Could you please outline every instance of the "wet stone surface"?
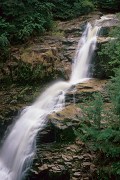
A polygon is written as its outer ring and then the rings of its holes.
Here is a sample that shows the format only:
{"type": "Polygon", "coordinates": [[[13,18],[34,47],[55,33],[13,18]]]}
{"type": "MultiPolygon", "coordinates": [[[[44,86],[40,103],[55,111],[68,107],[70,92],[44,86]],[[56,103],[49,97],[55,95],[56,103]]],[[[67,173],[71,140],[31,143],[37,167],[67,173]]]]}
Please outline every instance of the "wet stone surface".
{"type": "Polygon", "coordinates": [[[67,180],[80,179],[91,179],[95,177],[96,175],[96,168],[93,162],[95,158],[95,154],[94,153],[87,150],[84,143],[79,140],[77,140],[73,143],[63,144],[58,143],[42,145],[37,148],[37,157],[34,161],[34,166],[35,167],[31,168],[29,178],[30,176],[30,180],[38,180],[39,178],[45,180],[50,180],[48,179],[55,180],[60,180],[65,179],[63,180],[69,179],[67,180]]]}

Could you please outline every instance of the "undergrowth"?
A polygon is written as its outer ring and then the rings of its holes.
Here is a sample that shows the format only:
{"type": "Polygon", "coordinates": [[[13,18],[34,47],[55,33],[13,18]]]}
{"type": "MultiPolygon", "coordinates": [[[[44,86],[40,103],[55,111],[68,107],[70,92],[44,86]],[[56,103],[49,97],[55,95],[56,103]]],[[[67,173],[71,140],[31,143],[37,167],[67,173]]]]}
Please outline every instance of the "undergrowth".
{"type": "Polygon", "coordinates": [[[120,70],[118,69],[115,76],[114,78],[113,76],[107,88],[108,90],[108,94],[110,97],[110,103],[109,108],[105,106],[104,100],[101,94],[100,93],[96,94],[94,94],[92,100],[91,98],[89,103],[87,100],[85,107],[81,107],[83,112],[83,121],[77,130],[75,130],[75,134],[82,140],[85,142],[89,149],[96,152],[97,153],[97,157],[96,162],[98,168],[97,171],[98,172],[97,177],[99,179],[111,180],[115,179],[118,180],[120,177],[120,95],[119,91],[120,87],[120,70]]]}

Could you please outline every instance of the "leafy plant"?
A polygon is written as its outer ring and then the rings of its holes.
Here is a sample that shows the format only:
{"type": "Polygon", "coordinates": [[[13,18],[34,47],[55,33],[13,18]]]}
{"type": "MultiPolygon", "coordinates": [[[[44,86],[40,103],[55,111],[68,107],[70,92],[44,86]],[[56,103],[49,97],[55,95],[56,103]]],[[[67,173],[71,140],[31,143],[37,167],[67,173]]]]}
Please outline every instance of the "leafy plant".
{"type": "Polygon", "coordinates": [[[3,49],[4,48],[9,44],[9,39],[8,41],[7,35],[8,34],[4,33],[2,35],[1,33],[0,40],[0,45],[3,49]]]}
{"type": "Polygon", "coordinates": [[[109,10],[114,11],[118,11],[119,9],[120,1],[118,0],[100,0],[102,1],[97,0],[97,2],[98,6],[102,9],[105,9],[111,11],[109,10]]]}
{"type": "Polygon", "coordinates": [[[96,162],[98,165],[98,173],[97,178],[104,179],[108,180],[113,178],[116,179],[120,177],[120,162],[119,164],[120,156],[120,102],[119,93],[118,89],[120,89],[120,85],[118,81],[119,78],[120,80],[120,72],[119,69],[114,78],[113,77],[110,84],[109,85],[108,90],[109,88],[109,93],[113,93],[110,95],[112,104],[110,108],[111,109],[106,110],[105,105],[103,107],[103,101],[100,94],[99,93],[96,97],[94,94],[94,99],[91,103],[90,101],[89,106],[85,106],[85,108],[82,108],[83,112],[83,121],[80,126],[76,131],[75,129],[75,134],[82,140],[85,142],[89,149],[97,152],[97,157],[96,162]]]}
{"type": "Polygon", "coordinates": [[[102,97],[100,93],[95,94],[93,96],[94,100],[91,100],[90,98],[89,102],[89,106],[85,107],[80,107],[83,109],[83,113],[84,115],[83,119],[89,120],[93,125],[94,126],[98,129],[100,129],[101,121],[102,117],[103,105],[103,101],[102,97]]]}
{"type": "Polygon", "coordinates": [[[94,7],[94,3],[90,0],[75,0],[71,1],[65,0],[58,0],[57,2],[54,0],[52,1],[54,5],[53,12],[53,16],[58,19],[70,19],[76,17],[80,15],[86,14],[92,11],[93,11],[94,7]]]}
{"type": "Polygon", "coordinates": [[[102,45],[101,44],[100,51],[98,53],[98,57],[97,68],[98,74],[102,74],[100,75],[104,77],[104,78],[108,77],[107,78],[114,75],[115,73],[116,68],[120,67],[120,26],[119,26],[117,27],[116,27],[110,31],[108,37],[109,35],[112,39],[108,42],[102,45]]]}
{"type": "MultiPolygon", "coordinates": [[[[52,12],[51,14],[52,3],[44,2],[43,0],[42,4],[39,0],[25,1],[20,1],[18,4],[18,0],[13,1],[5,0],[6,1],[1,0],[0,5],[1,12],[0,15],[1,16],[0,21],[0,26],[2,34],[5,33],[5,37],[9,39],[7,40],[10,42],[16,41],[25,40],[32,35],[36,33],[38,33],[36,34],[42,33],[50,28],[51,28],[52,24],[52,12]]],[[[5,45],[6,43],[2,44],[5,45]]]]}
{"type": "Polygon", "coordinates": [[[3,49],[7,46],[9,45],[9,37],[8,37],[10,32],[14,29],[14,26],[9,23],[4,20],[6,19],[3,19],[0,15],[0,45],[2,49],[3,47],[3,49]]]}
{"type": "Polygon", "coordinates": [[[118,116],[119,114],[119,121],[120,119],[120,69],[118,69],[120,68],[116,69],[115,76],[110,78],[112,79],[111,80],[108,87],[109,95],[110,95],[113,106],[114,111],[118,116]]]}

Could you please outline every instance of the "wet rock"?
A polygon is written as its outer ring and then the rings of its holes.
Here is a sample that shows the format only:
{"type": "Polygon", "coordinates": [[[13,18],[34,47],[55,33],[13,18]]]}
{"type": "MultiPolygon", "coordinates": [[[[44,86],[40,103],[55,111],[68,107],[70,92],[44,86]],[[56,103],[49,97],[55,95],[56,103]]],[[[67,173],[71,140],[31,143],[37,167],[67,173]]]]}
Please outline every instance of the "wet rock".
{"type": "Polygon", "coordinates": [[[72,46],[74,43],[76,45],[79,40],[79,37],[75,38],[71,37],[73,38],[64,38],[62,41],[63,45],[72,46]]]}
{"type": "Polygon", "coordinates": [[[73,33],[71,34],[78,32],[80,33],[80,29],[82,32],[82,27],[81,30],[79,24],[77,28],[77,26],[75,27],[76,26],[72,26],[64,30],[64,31],[66,34],[73,33]]]}
{"type": "Polygon", "coordinates": [[[102,16],[101,17],[100,19],[96,21],[97,25],[103,27],[113,27],[118,25],[119,21],[116,15],[114,14],[110,14],[102,16]]]}
{"type": "Polygon", "coordinates": [[[78,156],[73,156],[74,161],[75,160],[78,160],[78,156]]]}
{"type": "Polygon", "coordinates": [[[64,162],[64,163],[67,167],[71,169],[72,167],[72,162],[66,162],[68,161],[64,162]]]}
{"type": "Polygon", "coordinates": [[[69,162],[73,160],[73,157],[67,155],[66,157],[66,155],[62,155],[62,159],[65,161],[69,162]]]}
{"type": "Polygon", "coordinates": [[[75,177],[80,178],[81,177],[81,173],[80,172],[76,172],[72,175],[75,177]]]}
{"type": "Polygon", "coordinates": [[[66,168],[62,166],[62,167],[60,170],[59,167],[53,167],[49,172],[49,179],[52,180],[64,180],[62,179],[70,180],[70,174],[66,168]]]}
{"type": "Polygon", "coordinates": [[[99,37],[97,41],[99,45],[100,44],[103,44],[108,42],[113,39],[110,37],[99,37]]]}
{"type": "Polygon", "coordinates": [[[54,166],[53,166],[51,171],[55,171],[54,172],[58,171],[59,173],[60,169],[61,168],[54,166]]]}
{"type": "Polygon", "coordinates": [[[82,154],[81,156],[77,156],[78,160],[80,160],[80,161],[84,159],[84,156],[82,154]]]}
{"type": "Polygon", "coordinates": [[[101,92],[101,93],[103,96],[103,101],[106,97],[107,99],[107,96],[105,92],[104,91],[105,85],[106,87],[107,80],[91,79],[83,83],[78,84],[75,89],[74,92],[70,92],[67,93],[66,97],[66,101],[72,103],[73,101],[73,93],[74,93],[74,99],[75,103],[81,103],[86,101],[84,100],[89,100],[91,96],[95,93],[101,92]]]}
{"type": "Polygon", "coordinates": [[[88,177],[84,177],[83,180],[90,180],[90,178],[88,177]]]}
{"type": "MultiPolygon", "coordinates": [[[[66,102],[72,103],[70,104],[72,105],[68,105],[62,110],[60,112],[54,113],[48,117],[48,126],[44,129],[43,129],[38,137],[43,136],[42,140],[38,142],[40,142],[40,143],[59,142],[67,142],[74,141],[74,140],[76,137],[74,132],[74,128],[80,127],[79,126],[81,122],[82,112],[82,110],[78,107],[77,103],[79,103],[83,102],[91,97],[95,93],[101,92],[102,96],[103,94],[103,99],[107,98],[106,97],[106,95],[104,91],[105,86],[107,81],[105,80],[92,79],[84,83],[79,84],[76,86],[76,90],[74,92],[74,98],[76,99],[73,99],[73,92],[69,92],[66,96],[66,102]],[[76,104],[73,104],[75,100],[76,104]],[[71,98],[71,102],[70,100],[71,98]]],[[[71,146],[66,150],[73,152],[80,153],[82,150],[80,147],[78,151],[78,148],[75,146],[71,146]]],[[[82,147],[86,146],[84,144],[84,143],[77,139],[76,142],[76,144],[81,146],[82,147]]],[[[86,161],[91,160],[91,157],[88,155],[84,156],[84,158],[86,161]]]]}
{"type": "Polygon", "coordinates": [[[86,161],[90,161],[92,158],[92,156],[88,153],[87,153],[83,155],[84,160],[86,161]]]}
{"type": "Polygon", "coordinates": [[[55,113],[49,116],[49,122],[51,125],[53,131],[51,132],[54,132],[55,141],[59,142],[66,141],[73,141],[75,138],[76,137],[74,133],[74,128],[79,126],[80,120],[77,118],[81,116],[81,112],[80,108],[76,108],[75,106],[71,105],[72,106],[68,106],[60,112],[59,113],[55,113]]]}
{"type": "Polygon", "coordinates": [[[96,170],[97,170],[95,165],[93,164],[90,165],[90,171],[92,175],[95,171],[96,174],[96,170]]]}
{"type": "Polygon", "coordinates": [[[72,177],[72,180],[78,180],[78,178],[72,177]]]}
{"type": "Polygon", "coordinates": [[[43,171],[48,170],[48,168],[47,164],[43,164],[40,168],[39,166],[38,168],[40,172],[43,171]]]}
{"type": "Polygon", "coordinates": [[[83,162],[81,165],[83,166],[84,170],[89,170],[90,168],[91,163],[89,162],[83,162]]]}
{"type": "MultiPolygon", "coordinates": [[[[42,145],[41,146],[39,149],[39,153],[38,154],[42,155],[38,162],[34,164],[36,164],[36,168],[34,167],[33,171],[31,172],[33,173],[32,177],[36,176],[38,179],[41,177],[45,180],[53,180],[53,179],[57,180],[58,179],[62,180],[62,178],[65,179],[76,179],[74,178],[80,179],[90,177],[90,173],[93,174],[91,173],[95,174],[96,171],[95,166],[93,163],[87,162],[85,161],[85,157],[92,156],[95,158],[95,156],[91,154],[88,153],[86,148],[87,147],[83,146],[82,153],[81,155],[76,154],[81,146],[74,143],[70,144],[62,144],[60,143],[58,147],[58,143],[54,143],[48,144],[50,143],[42,145]],[[36,169],[41,169],[39,170],[39,172],[40,173],[36,175],[36,169]],[[39,166],[40,161],[43,165],[39,166]],[[71,151],[71,149],[73,149],[76,151],[71,151]],[[44,170],[42,171],[40,171],[40,170],[44,170]],[[41,152],[40,150],[41,148],[41,152]],[[44,178],[45,175],[45,179],[44,178]]],[[[82,143],[83,142],[79,143],[82,144],[82,143]]]]}
{"type": "Polygon", "coordinates": [[[45,128],[38,133],[37,138],[37,143],[41,143],[39,144],[46,143],[50,143],[55,141],[55,137],[54,130],[51,125],[51,124],[48,123],[46,127],[45,125],[45,128]]]}
{"type": "Polygon", "coordinates": [[[76,139],[76,144],[82,147],[86,146],[85,145],[85,143],[78,139],[76,139]]]}

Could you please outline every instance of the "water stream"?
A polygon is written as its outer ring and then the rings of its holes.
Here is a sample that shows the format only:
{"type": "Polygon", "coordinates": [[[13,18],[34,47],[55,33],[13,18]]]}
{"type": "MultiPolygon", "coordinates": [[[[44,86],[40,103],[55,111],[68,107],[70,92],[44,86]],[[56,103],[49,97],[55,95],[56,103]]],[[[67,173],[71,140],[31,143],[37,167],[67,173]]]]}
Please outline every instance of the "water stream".
{"type": "Polygon", "coordinates": [[[90,60],[94,51],[96,46],[97,34],[99,29],[97,26],[93,27],[88,23],[88,24],[78,44],[74,60],[72,67],[72,71],[70,79],[68,82],[62,81],[56,83],[52,85],[44,92],[38,98],[31,106],[25,108],[21,113],[19,117],[11,130],[11,131],[4,142],[0,152],[0,180],[22,180],[26,172],[30,166],[33,158],[35,154],[36,138],[37,134],[43,127],[47,120],[47,116],[53,112],[61,110],[65,105],[65,94],[71,87],[73,85],[83,81],[88,78],[89,66],[90,60]]]}

